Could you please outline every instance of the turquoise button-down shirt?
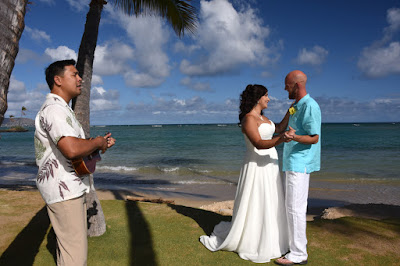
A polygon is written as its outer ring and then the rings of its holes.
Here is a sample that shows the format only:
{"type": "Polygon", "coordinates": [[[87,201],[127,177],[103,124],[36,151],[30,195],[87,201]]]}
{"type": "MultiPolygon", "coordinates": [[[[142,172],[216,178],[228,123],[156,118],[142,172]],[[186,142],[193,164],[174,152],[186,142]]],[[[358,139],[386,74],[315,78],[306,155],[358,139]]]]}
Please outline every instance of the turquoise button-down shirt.
{"type": "Polygon", "coordinates": [[[319,135],[319,141],[315,144],[304,144],[294,141],[284,143],[283,156],[283,171],[291,171],[303,173],[309,173],[320,170],[321,137],[321,113],[320,108],[317,102],[308,94],[295,104],[292,106],[297,110],[294,114],[290,116],[288,125],[296,130],[296,135],[319,135]]]}

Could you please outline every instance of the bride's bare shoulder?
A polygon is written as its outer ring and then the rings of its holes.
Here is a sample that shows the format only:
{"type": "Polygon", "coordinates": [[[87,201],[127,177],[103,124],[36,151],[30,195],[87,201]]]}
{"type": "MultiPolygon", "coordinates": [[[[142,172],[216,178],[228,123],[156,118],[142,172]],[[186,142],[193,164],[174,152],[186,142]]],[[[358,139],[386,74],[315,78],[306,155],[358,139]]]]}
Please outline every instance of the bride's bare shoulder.
{"type": "Polygon", "coordinates": [[[242,120],[242,124],[246,122],[251,122],[256,121],[256,118],[253,114],[247,113],[242,120]]]}

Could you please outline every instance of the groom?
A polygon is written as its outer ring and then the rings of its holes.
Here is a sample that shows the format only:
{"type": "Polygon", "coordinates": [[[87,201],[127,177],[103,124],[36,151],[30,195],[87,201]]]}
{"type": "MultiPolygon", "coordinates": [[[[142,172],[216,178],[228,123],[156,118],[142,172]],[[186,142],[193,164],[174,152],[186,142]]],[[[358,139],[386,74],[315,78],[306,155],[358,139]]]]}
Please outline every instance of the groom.
{"type": "Polygon", "coordinates": [[[295,103],[290,110],[291,113],[288,126],[296,131],[294,135],[290,135],[286,133],[286,137],[293,141],[284,143],[283,160],[283,171],[285,171],[285,191],[286,211],[288,220],[289,232],[289,253],[275,261],[276,264],[281,265],[307,264],[307,260],[306,215],[310,173],[316,171],[320,171],[320,150],[321,122],[321,112],[318,104],[306,91],[307,76],[301,71],[296,70],[289,73],[285,79],[285,89],[288,93],[289,99],[295,99],[295,103]]]}

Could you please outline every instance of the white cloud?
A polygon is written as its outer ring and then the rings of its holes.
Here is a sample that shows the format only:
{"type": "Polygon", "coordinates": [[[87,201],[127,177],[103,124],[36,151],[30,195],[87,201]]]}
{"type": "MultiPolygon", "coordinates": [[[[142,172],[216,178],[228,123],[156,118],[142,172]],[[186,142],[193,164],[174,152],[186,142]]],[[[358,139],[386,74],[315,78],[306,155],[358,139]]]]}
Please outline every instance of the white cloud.
{"type": "Polygon", "coordinates": [[[134,53],[133,49],[129,46],[125,44],[118,42],[111,42],[104,45],[98,45],[96,46],[93,69],[94,73],[98,75],[109,75],[122,74],[126,72],[130,68],[127,63],[134,58],[134,53]]]}
{"type": "Polygon", "coordinates": [[[400,96],[393,96],[391,97],[383,97],[371,100],[372,101],[358,101],[345,98],[331,97],[316,97],[315,100],[319,103],[322,114],[323,122],[363,122],[397,122],[400,112],[400,96]]]}
{"type": "Polygon", "coordinates": [[[317,45],[312,48],[308,50],[307,48],[302,48],[299,52],[296,60],[299,64],[304,65],[309,65],[316,66],[320,65],[324,62],[326,58],[329,53],[327,50],[320,46],[317,45]]]}
{"type": "MultiPolygon", "coordinates": [[[[238,123],[239,99],[228,98],[221,102],[212,102],[205,98],[197,96],[189,98],[172,98],[155,97],[154,95],[152,103],[136,103],[132,102],[127,105],[127,112],[136,120],[131,120],[132,123],[141,124],[161,123],[219,123],[238,123]]],[[[269,108],[266,112],[266,115],[275,121],[279,122],[285,114],[291,102],[287,100],[280,101],[275,99],[269,106],[269,108]]]]}
{"type": "Polygon", "coordinates": [[[51,41],[50,37],[46,32],[36,29],[31,28],[27,26],[25,26],[25,31],[29,34],[32,39],[39,42],[43,40],[49,42],[51,41]]]}
{"type": "Polygon", "coordinates": [[[266,39],[270,34],[270,30],[267,26],[263,26],[263,21],[256,14],[256,10],[249,7],[243,8],[239,12],[226,0],[217,0],[207,1],[201,0],[200,23],[195,39],[197,45],[204,49],[196,61],[182,60],[179,70],[188,75],[214,75],[235,70],[242,64],[257,64],[264,65],[272,62],[279,58],[279,53],[271,53],[272,48],[266,47],[264,43],[266,39]]]}
{"type": "Polygon", "coordinates": [[[21,113],[22,106],[27,108],[26,114],[30,117],[34,117],[42,104],[45,98],[45,94],[50,92],[47,85],[43,84],[38,84],[36,88],[32,90],[28,90],[24,82],[18,80],[13,76],[11,76],[9,90],[7,98],[8,105],[7,116],[12,115],[19,117],[21,113]]]}
{"type": "MultiPolygon", "coordinates": [[[[152,96],[153,101],[149,103],[137,102],[139,103],[130,102],[126,107],[125,112],[109,112],[97,117],[98,123],[107,124],[105,117],[110,117],[108,124],[115,124],[117,120],[129,124],[189,123],[238,123],[238,117],[239,99],[235,99],[229,98],[222,102],[211,102],[206,98],[195,96],[190,98],[178,97],[162,97],[152,96]]],[[[344,98],[332,97],[317,97],[315,98],[321,107],[323,122],[367,122],[398,121],[400,110],[400,95],[394,95],[383,97],[369,101],[357,101],[344,98]]],[[[280,122],[286,113],[288,108],[292,102],[287,99],[279,99],[272,97],[267,110],[264,110],[264,114],[274,122],[280,122]]]]}
{"type": "Polygon", "coordinates": [[[66,46],[60,46],[54,49],[50,48],[46,48],[45,50],[45,54],[51,57],[52,60],[55,61],[61,60],[72,59],[77,60],[77,53],[73,50],[69,48],[66,46]]]}
{"type": "Polygon", "coordinates": [[[194,82],[190,77],[186,77],[181,80],[180,84],[191,90],[198,91],[208,92],[212,92],[215,91],[211,88],[209,83],[207,82],[194,82]]]}
{"type": "Polygon", "coordinates": [[[390,41],[390,40],[392,37],[392,35],[400,30],[400,8],[391,8],[387,10],[387,21],[389,25],[389,26],[384,29],[384,36],[383,40],[386,41],[390,41]]]}
{"type": "Polygon", "coordinates": [[[388,27],[384,28],[384,34],[381,40],[374,42],[371,46],[363,48],[357,64],[359,69],[366,78],[379,78],[391,75],[400,75],[400,43],[397,41],[393,41],[393,35],[400,30],[400,8],[392,8],[387,10],[387,17],[388,27]]]}
{"type": "Polygon", "coordinates": [[[31,50],[27,49],[20,49],[16,58],[16,62],[19,63],[25,63],[29,61],[39,62],[43,61],[43,57],[31,50]]]}
{"type": "Polygon", "coordinates": [[[132,87],[138,88],[151,87],[156,87],[162,84],[164,80],[165,79],[159,78],[157,78],[149,74],[145,73],[139,73],[133,70],[130,70],[124,74],[124,79],[127,86],[132,87]]]}
{"type": "Polygon", "coordinates": [[[190,54],[195,51],[201,48],[200,46],[195,44],[189,45],[185,45],[185,43],[181,41],[178,41],[174,46],[174,52],[177,53],[181,53],[190,54]]]}
{"type": "Polygon", "coordinates": [[[70,5],[72,9],[78,12],[80,12],[89,8],[89,6],[90,0],[67,0],[68,4],[70,5]]]}
{"type": "Polygon", "coordinates": [[[156,15],[148,16],[128,16],[117,10],[106,7],[107,11],[110,15],[126,32],[129,38],[134,45],[135,49],[135,55],[134,62],[136,67],[134,71],[132,69],[125,74],[125,80],[127,85],[134,87],[155,87],[162,83],[170,74],[171,67],[169,64],[169,59],[167,53],[163,50],[169,38],[170,31],[160,17],[156,15]]]}
{"type": "Polygon", "coordinates": [[[400,74],[400,42],[391,42],[388,46],[384,47],[374,48],[368,47],[364,49],[358,62],[358,67],[367,77],[372,78],[378,78],[393,74],[400,74]]]}
{"type": "Polygon", "coordinates": [[[102,77],[98,75],[93,74],[92,77],[91,83],[93,86],[96,85],[102,85],[103,83],[102,77]]]}
{"type": "Polygon", "coordinates": [[[10,81],[8,97],[7,98],[8,102],[21,102],[26,100],[27,98],[26,91],[26,87],[24,82],[17,80],[12,76],[11,75],[10,81]]]}
{"type": "Polygon", "coordinates": [[[158,112],[156,113],[161,114],[166,114],[166,116],[177,117],[191,115],[195,114],[198,115],[203,115],[210,116],[214,114],[222,114],[224,115],[228,113],[235,112],[237,113],[237,106],[232,107],[231,101],[226,101],[223,103],[207,103],[204,98],[197,96],[187,99],[174,98],[172,99],[167,99],[160,97],[153,97],[153,102],[149,104],[140,103],[136,104],[132,102],[127,105],[127,110],[132,111],[138,114],[142,114],[158,112]]]}
{"type": "Polygon", "coordinates": [[[105,111],[118,110],[120,109],[119,98],[119,91],[117,90],[110,90],[106,91],[103,87],[94,87],[91,89],[91,93],[90,106],[91,112],[101,112],[105,111]]]}

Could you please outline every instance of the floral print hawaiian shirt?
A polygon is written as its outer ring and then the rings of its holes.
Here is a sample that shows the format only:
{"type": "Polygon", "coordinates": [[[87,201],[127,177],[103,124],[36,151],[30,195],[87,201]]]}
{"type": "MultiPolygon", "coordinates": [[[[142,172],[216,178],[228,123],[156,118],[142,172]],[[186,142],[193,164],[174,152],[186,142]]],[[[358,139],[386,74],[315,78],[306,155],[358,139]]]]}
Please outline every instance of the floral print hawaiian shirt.
{"type": "Polygon", "coordinates": [[[35,121],[35,125],[36,129],[34,137],[36,163],[39,167],[36,179],[36,184],[46,204],[51,204],[76,198],[89,191],[89,175],[79,177],[77,176],[70,160],[63,156],[57,145],[58,141],[63,137],[69,136],[79,138],[85,138],[84,132],[73,111],[63,98],[55,94],[49,93],[46,97],[45,101],[37,115],[35,121]]]}

